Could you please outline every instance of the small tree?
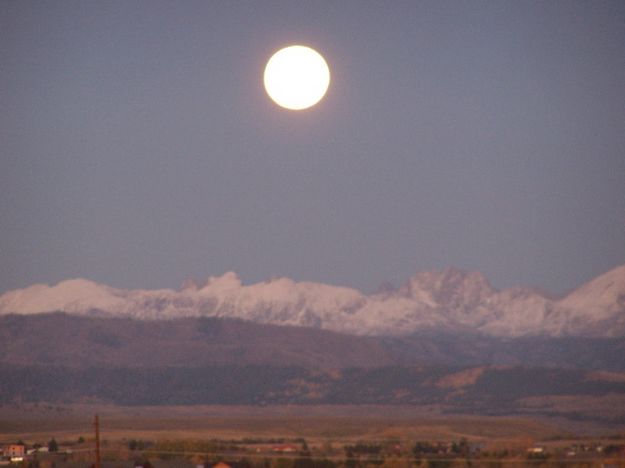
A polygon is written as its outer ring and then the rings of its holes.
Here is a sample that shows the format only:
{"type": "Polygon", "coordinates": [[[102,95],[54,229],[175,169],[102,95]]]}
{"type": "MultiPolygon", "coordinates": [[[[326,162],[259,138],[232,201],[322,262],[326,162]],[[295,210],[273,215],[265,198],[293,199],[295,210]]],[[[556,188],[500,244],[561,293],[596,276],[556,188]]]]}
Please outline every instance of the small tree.
{"type": "Polygon", "coordinates": [[[48,451],[51,452],[57,452],[58,450],[58,445],[57,441],[53,438],[48,443],[48,451]]]}

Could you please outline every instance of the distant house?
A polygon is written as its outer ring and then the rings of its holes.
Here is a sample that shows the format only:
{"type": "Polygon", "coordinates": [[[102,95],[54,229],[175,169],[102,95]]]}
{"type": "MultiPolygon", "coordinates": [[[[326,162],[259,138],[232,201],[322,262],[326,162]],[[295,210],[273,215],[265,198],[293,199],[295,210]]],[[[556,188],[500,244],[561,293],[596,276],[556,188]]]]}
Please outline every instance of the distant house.
{"type": "Polygon", "coordinates": [[[13,459],[14,458],[23,458],[25,455],[25,447],[24,445],[16,444],[12,444],[7,446],[6,445],[4,452],[5,452],[5,456],[7,456],[13,459]]]}
{"type": "Polygon", "coordinates": [[[276,445],[272,447],[272,451],[276,453],[293,453],[297,451],[297,447],[287,444],[282,444],[280,445],[276,445]]]}
{"type": "Polygon", "coordinates": [[[206,468],[233,468],[235,464],[236,463],[230,463],[222,461],[220,461],[213,464],[214,463],[207,463],[203,465],[197,465],[197,468],[201,467],[206,468]]]}
{"type": "Polygon", "coordinates": [[[152,465],[148,462],[143,463],[139,462],[135,462],[134,467],[135,468],[152,468],[152,465]]]}
{"type": "Polygon", "coordinates": [[[25,452],[29,455],[37,453],[45,453],[49,452],[49,451],[48,447],[43,446],[41,447],[40,447],[29,449],[25,452]]]}
{"type": "Polygon", "coordinates": [[[538,446],[534,446],[527,449],[527,452],[531,454],[543,454],[545,451],[544,447],[538,446]]]}

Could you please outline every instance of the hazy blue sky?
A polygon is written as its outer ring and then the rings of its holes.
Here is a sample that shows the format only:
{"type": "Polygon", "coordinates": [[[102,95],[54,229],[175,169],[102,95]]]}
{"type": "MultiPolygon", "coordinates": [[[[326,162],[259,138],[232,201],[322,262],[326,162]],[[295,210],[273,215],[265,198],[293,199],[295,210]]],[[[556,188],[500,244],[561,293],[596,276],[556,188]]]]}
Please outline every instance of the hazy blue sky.
{"type": "Polygon", "coordinates": [[[353,286],[369,292],[386,279],[397,286],[417,271],[455,266],[484,272],[496,286],[533,285],[560,293],[625,261],[625,1],[282,1],[124,1],[2,1],[0,11],[0,291],[80,276],[121,287],[177,287],[186,276],[201,278],[234,269],[247,284],[276,275],[353,286]],[[262,85],[263,66],[274,50],[295,43],[310,45],[326,56],[333,77],[328,94],[319,105],[301,113],[280,109],[267,98],[262,85]]]}

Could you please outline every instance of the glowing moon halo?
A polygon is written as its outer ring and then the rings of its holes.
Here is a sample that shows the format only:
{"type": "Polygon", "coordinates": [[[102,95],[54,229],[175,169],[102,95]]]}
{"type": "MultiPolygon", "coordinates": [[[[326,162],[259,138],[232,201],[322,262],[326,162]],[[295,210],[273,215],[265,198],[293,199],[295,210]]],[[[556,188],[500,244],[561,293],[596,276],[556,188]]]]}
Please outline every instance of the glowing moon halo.
{"type": "Polygon", "coordinates": [[[300,45],[292,45],[276,52],[268,61],[264,73],[264,85],[267,93],[272,100],[282,107],[293,110],[299,110],[308,108],[314,105],[322,99],[328,88],[330,80],[330,74],[328,66],[323,57],[316,51],[308,47],[300,45]]]}

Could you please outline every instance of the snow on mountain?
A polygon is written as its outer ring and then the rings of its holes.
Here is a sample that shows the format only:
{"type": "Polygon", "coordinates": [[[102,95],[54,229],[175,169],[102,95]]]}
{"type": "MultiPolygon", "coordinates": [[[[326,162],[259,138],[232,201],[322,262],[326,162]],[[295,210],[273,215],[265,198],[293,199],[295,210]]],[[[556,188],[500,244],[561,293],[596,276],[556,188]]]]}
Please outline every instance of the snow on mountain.
{"type": "Polygon", "coordinates": [[[475,332],[504,337],[540,335],[559,336],[625,336],[625,266],[621,266],[585,284],[561,300],[552,300],[528,288],[495,289],[481,273],[464,271],[452,268],[439,272],[421,272],[412,277],[400,289],[384,288],[371,296],[354,289],[310,282],[298,282],[282,277],[250,285],[243,285],[235,273],[229,272],[217,277],[211,277],[203,284],[187,280],[180,290],[131,290],[117,289],[82,279],[66,280],[54,286],[39,284],[0,295],[0,314],[29,314],[58,311],[82,315],[96,314],[133,317],[139,319],[168,319],[191,316],[212,316],[242,319],[260,323],[314,327],[358,335],[406,335],[422,331],[475,332]]]}
{"type": "Polygon", "coordinates": [[[81,313],[89,309],[112,310],[118,310],[126,304],[126,299],[112,288],[83,279],[73,279],[61,282],[53,287],[42,284],[36,284],[24,289],[9,291],[0,297],[0,311],[14,311],[18,313],[27,314],[41,313],[42,311],[63,310],[69,313],[81,313]]]}
{"type": "Polygon", "coordinates": [[[574,331],[581,327],[586,327],[588,332],[595,335],[616,336],[625,336],[625,265],[615,268],[581,286],[566,296],[563,300],[559,301],[558,306],[567,313],[568,322],[574,331]]]}
{"type": "Polygon", "coordinates": [[[566,296],[560,303],[563,307],[571,310],[578,316],[583,316],[590,311],[597,320],[608,318],[619,312],[623,312],[625,308],[625,265],[616,268],[592,280],[578,288],[566,296]]]}

